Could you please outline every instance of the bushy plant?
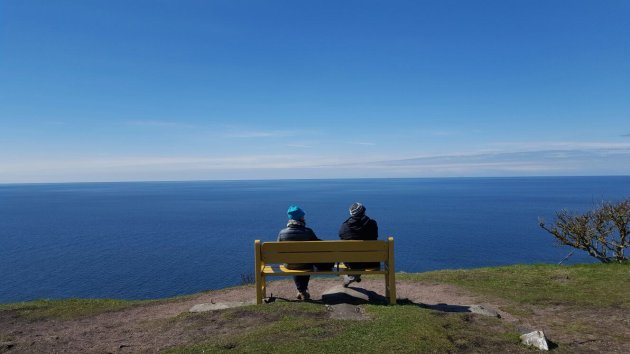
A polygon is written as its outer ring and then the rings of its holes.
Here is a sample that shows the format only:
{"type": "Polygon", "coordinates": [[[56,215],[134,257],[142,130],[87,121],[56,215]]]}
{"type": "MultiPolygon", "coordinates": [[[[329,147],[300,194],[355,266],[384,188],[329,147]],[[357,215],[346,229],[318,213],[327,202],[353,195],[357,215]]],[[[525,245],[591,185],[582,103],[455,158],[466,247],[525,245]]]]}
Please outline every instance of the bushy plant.
{"type": "Polygon", "coordinates": [[[627,260],[624,254],[625,248],[630,247],[630,197],[618,203],[604,202],[598,207],[583,214],[573,214],[566,210],[562,210],[556,213],[556,222],[548,228],[543,219],[539,219],[539,225],[545,230],[551,234],[562,244],[586,251],[590,255],[603,263],[622,262],[627,260]]]}

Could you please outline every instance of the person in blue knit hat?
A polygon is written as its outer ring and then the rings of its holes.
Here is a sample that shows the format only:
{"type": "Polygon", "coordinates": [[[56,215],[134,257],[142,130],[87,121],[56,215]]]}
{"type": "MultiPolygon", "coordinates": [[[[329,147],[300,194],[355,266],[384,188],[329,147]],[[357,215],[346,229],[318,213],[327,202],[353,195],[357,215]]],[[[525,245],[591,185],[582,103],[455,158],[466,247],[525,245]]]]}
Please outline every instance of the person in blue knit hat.
{"type": "MultiPolygon", "coordinates": [[[[277,240],[280,241],[320,241],[311,228],[306,227],[305,216],[305,212],[298,206],[290,206],[287,211],[288,221],[287,226],[279,232],[277,240]]],[[[292,276],[297,289],[297,299],[302,300],[307,300],[311,297],[308,291],[308,285],[310,278],[310,275],[292,276]]],[[[321,270],[330,270],[334,264],[291,263],[285,266],[290,269],[297,269],[312,270],[314,265],[321,270]]]]}

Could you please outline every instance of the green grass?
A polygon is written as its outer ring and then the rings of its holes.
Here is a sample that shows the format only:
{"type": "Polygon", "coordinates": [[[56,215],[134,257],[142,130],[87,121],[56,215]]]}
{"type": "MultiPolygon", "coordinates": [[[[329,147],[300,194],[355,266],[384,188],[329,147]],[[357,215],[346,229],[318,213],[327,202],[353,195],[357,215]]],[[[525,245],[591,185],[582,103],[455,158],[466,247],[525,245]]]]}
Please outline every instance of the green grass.
{"type": "Polygon", "coordinates": [[[473,269],[467,270],[447,270],[413,274],[402,273],[396,276],[401,280],[412,280],[425,282],[446,283],[454,284],[465,288],[477,293],[510,300],[520,303],[537,304],[559,304],[598,307],[613,307],[630,308],[630,274],[630,264],[584,264],[569,266],[545,265],[518,265],[502,267],[473,269]]]}
{"type": "MultiPolygon", "coordinates": [[[[327,353],[350,352],[378,353],[453,352],[538,352],[519,344],[519,335],[513,325],[499,319],[473,315],[466,313],[444,313],[421,308],[413,304],[390,306],[369,305],[365,307],[369,319],[361,321],[337,320],[329,319],[321,305],[305,303],[279,303],[234,309],[225,313],[226,318],[236,321],[253,316],[259,316],[260,320],[248,330],[209,338],[203,342],[171,349],[167,353],[245,353],[254,352],[277,353],[327,353]]],[[[434,283],[448,283],[463,287],[475,293],[526,305],[523,312],[530,306],[563,305],[591,308],[596,312],[602,309],[630,308],[630,264],[589,264],[571,266],[541,265],[523,265],[465,270],[449,270],[415,274],[398,273],[398,279],[434,283]]],[[[573,319],[569,321],[563,318],[558,324],[548,324],[579,336],[593,331],[588,320],[573,319]]],[[[559,353],[571,353],[571,344],[562,342],[555,350],[559,353]]],[[[196,325],[204,322],[204,317],[192,317],[196,325]]]]}
{"type": "Polygon", "coordinates": [[[0,304],[0,311],[13,311],[21,317],[34,320],[41,319],[56,319],[67,320],[96,315],[107,312],[123,310],[129,307],[146,304],[164,304],[173,302],[189,300],[199,296],[199,294],[188,294],[168,298],[149,300],[131,300],[109,299],[75,299],[77,298],[54,300],[42,299],[33,301],[5,304],[0,304]]]}
{"type": "Polygon", "coordinates": [[[16,313],[21,317],[34,320],[41,319],[55,319],[68,320],[83,317],[87,317],[107,312],[121,310],[139,304],[148,302],[146,301],[132,301],[108,299],[66,299],[64,300],[38,300],[34,301],[0,305],[0,311],[12,311],[16,313]]]}
{"type": "MultiPolygon", "coordinates": [[[[359,321],[330,319],[326,307],[316,303],[279,301],[271,304],[248,306],[207,313],[183,313],[175,317],[149,323],[145,330],[159,333],[175,327],[192,336],[189,344],[169,349],[167,353],[325,353],[358,352],[364,353],[475,352],[533,353],[538,351],[519,345],[519,335],[513,325],[500,319],[463,313],[445,313],[402,302],[395,306],[365,305],[366,319],[359,321]],[[193,333],[210,333],[196,338],[193,333]]],[[[588,333],[597,337],[606,336],[605,344],[618,351],[627,340],[627,335],[615,333],[617,323],[601,321],[591,323],[592,316],[608,313],[614,315],[630,310],[630,264],[590,264],[570,266],[542,265],[523,265],[465,270],[447,270],[415,274],[397,273],[398,280],[454,284],[475,293],[506,301],[510,313],[521,318],[530,318],[532,309],[555,309],[556,305],[569,306],[567,310],[549,317],[540,317],[547,321],[544,325],[576,338],[588,333]],[[586,309],[590,317],[581,317],[586,309]]],[[[68,319],[85,318],[106,312],[122,310],[130,307],[182,301],[195,295],[150,301],[132,301],[101,299],[40,300],[22,303],[0,305],[0,312],[7,311],[27,319],[68,319]]],[[[556,353],[567,353],[572,351],[574,339],[562,339],[556,353]]]]}
{"type": "Polygon", "coordinates": [[[365,308],[370,319],[361,321],[332,320],[327,317],[323,306],[312,304],[288,303],[275,303],[263,306],[254,306],[238,309],[238,317],[250,315],[275,313],[281,315],[274,319],[267,318],[253,329],[245,333],[212,338],[205,342],[193,345],[171,349],[166,353],[220,353],[224,352],[239,353],[261,352],[268,353],[341,353],[346,352],[379,353],[396,352],[400,353],[464,351],[469,352],[487,352],[491,350],[514,352],[528,352],[527,348],[521,348],[518,344],[518,334],[498,319],[473,316],[469,314],[446,314],[420,308],[414,305],[392,306],[383,306],[371,305],[365,308]]]}

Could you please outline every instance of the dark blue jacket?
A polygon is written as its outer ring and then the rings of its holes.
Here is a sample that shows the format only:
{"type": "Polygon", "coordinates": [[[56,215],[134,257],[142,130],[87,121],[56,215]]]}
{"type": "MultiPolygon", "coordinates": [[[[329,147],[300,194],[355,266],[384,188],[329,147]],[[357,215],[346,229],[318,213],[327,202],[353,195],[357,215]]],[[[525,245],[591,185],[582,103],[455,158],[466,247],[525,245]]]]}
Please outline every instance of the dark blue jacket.
{"type": "Polygon", "coordinates": [[[281,230],[278,235],[278,241],[319,241],[313,230],[307,227],[299,225],[289,225],[289,226],[281,230]]]}
{"type": "MultiPolygon", "coordinates": [[[[307,227],[295,224],[296,225],[289,225],[283,229],[279,232],[277,240],[280,241],[319,241],[313,230],[307,227]]],[[[306,263],[292,263],[285,266],[290,269],[312,269],[312,264],[306,263]]]]}

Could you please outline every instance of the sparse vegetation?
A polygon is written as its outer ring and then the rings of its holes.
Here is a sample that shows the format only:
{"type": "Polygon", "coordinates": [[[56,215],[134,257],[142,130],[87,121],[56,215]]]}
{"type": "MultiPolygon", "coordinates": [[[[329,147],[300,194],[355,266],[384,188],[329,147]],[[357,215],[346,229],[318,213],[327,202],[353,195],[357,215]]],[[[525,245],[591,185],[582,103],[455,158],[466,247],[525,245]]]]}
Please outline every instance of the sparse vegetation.
{"type": "Polygon", "coordinates": [[[240,274],[241,280],[241,285],[244,285],[255,284],[255,277],[253,273],[242,273],[240,274]]]}
{"type": "Polygon", "coordinates": [[[398,279],[412,279],[417,281],[447,283],[458,285],[480,294],[488,295],[521,303],[540,305],[547,304],[560,304],[597,307],[615,306],[630,309],[630,276],[630,264],[582,264],[570,266],[542,265],[521,265],[461,270],[446,270],[423,273],[399,274],[398,279]]]}
{"type": "Polygon", "coordinates": [[[147,303],[147,301],[133,301],[110,299],[65,299],[63,300],[40,300],[9,304],[0,304],[0,311],[12,311],[19,316],[33,320],[40,319],[56,319],[67,320],[76,318],[93,316],[105,312],[122,310],[131,306],[143,303],[147,303]]]}
{"type": "Polygon", "coordinates": [[[449,314],[423,309],[414,305],[392,306],[383,306],[371,305],[365,308],[371,319],[363,321],[332,320],[327,318],[324,307],[320,305],[305,303],[285,303],[281,302],[263,306],[256,306],[230,311],[240,313],[235,317],[254,316],[260,312],[282,314],[282,316],[270,318],[245,333],[229,336],[209,338],[206,342],[172,349],[166,353],[220,353],[224,352],[239,353],[332,353],[355,352],[367,353],[456,352],[460,351],[497,352],[530,352],[527,348],[518,346],[518,334],[508,325],[497,319],[471,316],[470,314],[449,314]]]}
{"type": "Polygon", "coordinates": [[[585,251],[593,257],[604,263],[617,262],[623,262],[628,261],[624,254],[626,248],[630,247],[630,197],[617,203],[604,202],[600,207],[582,214],[575,215],[566,210],[562,210],[556,213],[556,220],[554,225],[548,228],[543,219],[538,222],[540,226],[555,237],[561,244],[570,246],[585,251]]]}

